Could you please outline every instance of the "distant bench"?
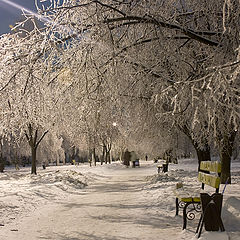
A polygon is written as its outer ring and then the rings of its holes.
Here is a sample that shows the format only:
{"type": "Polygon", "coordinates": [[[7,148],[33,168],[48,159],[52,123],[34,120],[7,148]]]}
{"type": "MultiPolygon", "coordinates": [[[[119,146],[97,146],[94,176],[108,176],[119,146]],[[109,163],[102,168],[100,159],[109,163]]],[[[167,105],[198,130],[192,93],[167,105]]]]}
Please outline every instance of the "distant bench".
{"type": "Polygon", "coordinates": [[[139,159],[135,159],[137,160],[132,161],[132,167],[134,168],[137,167],[135,166],[140,167],[140,164],[139,159]]]}
{"type": "MultiPolygon", "coordinates": [[[[195,214],[194,211],[199,212],[201,212],[200,193],[201,188],[198,193],[195,192],[188,189],[185,190],[182,184],[177,184],[176,190],[174,192],[176,196],[176,214],[177,216],[179,212],[179,208],[183,208],[183,229],[186,229],[187,223],[187,219],[191,220],[195,218],[195,214]],[[187,212],[188,205],[192,205],[192,208],[188,211],[187,212]]],[[[221,170],[221,166],[220,162],[214,161],[202,161],[200,165],[200,169],[198,175],[198,179],[202,184],[202,189],[204,189],[204,185],[206,184],[211,187],[214,188],[216,193],[220,192],[219,191],[219,187],[221,182],[220,179],[221,170]]]]}
{"type": "Polygon", "coordinates": [[[159,175],[160,172],[166,173],[164,172],[168,172],[168,162],[164,162],[166,163],[159,164],[157,167],[157,171],[159,175]]]}

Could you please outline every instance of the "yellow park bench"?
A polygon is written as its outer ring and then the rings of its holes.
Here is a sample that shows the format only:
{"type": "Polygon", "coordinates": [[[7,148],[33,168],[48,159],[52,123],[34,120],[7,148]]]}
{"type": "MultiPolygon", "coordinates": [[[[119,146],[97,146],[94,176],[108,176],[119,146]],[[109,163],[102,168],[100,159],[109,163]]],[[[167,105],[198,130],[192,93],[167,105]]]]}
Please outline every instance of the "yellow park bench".
{"type": "Polygon", "coordinates": [[[201,189],[197,191],[192,190],[188,189],[185,189],[182,184],[177,184],[177,186],[174,192],[176,196],[176,214],[177,216],[179,212],[179,208],[183,208],[183,229],[186,229],[187,223],[187,219],[192,221],[195,217],[195,212],[202,212],[201,207],[200,192],[202,188],[203,190],[204,189],[205,184],[215,189],[215,193],[219,193],[219,188],[221,181],[220,182],[221,167],[221,163],[216,161],[202,161],[200,165],[200,169],[198,175],[198,181],[202,183],[201,189]],[[189,205],[191,205],[191,209],[187,210],[189,205]]]}

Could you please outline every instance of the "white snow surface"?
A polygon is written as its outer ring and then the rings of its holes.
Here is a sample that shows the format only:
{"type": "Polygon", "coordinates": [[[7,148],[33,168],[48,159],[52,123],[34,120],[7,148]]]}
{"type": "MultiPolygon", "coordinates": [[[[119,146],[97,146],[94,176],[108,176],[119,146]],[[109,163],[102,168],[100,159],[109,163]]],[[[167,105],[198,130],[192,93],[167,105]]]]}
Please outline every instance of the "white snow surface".
{"type": "MultiPolygon", "coordinates": [[[[193,191],[200,189],[201,185],[197,180],[197,161],[193,159],[180,159],[178,164],[169,164],[169,172],[157,174],[157,163],[150,161],[140,161],[140,168],[127,168],[118,162],[106,165],[90,167],[86,164],[62,166],[51,166],[44,170],[39,167],[37,176],[30,174],[30,168],[26,167],[18,171],[7,168],[4,173],[0,173],[0,240],[33,240],[37,239],[68,240],[166,240],[197,240],[195,232],[199,219],[199,213],[194,220],[188,221],[187,230],[182,231],[182,210],[179,215],[175,217],[175,196],[173,192],[178,182],[183,182],[184,187],[193,191]]],[[[232,163],[232,185],[227,185],[224,195],[222,217],[226,232],[205,232],[204,227],[200,240],[240,240],[240,161],[235,159],[232,163]]],[[[221,192],[224,186],[221,186],[221,192]]]]}

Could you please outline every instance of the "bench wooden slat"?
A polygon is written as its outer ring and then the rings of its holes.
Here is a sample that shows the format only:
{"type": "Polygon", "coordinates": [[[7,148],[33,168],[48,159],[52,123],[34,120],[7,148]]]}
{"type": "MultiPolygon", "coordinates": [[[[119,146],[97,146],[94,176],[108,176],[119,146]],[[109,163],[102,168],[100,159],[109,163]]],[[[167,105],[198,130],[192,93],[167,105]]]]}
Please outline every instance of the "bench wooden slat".
{"type": "Polygon", "coordinates": [[[200,202],[200,197],[189,197],[187,198],[181,198],[180,201],[187,202],[201,203],[200,202]]]}
{"type": "Polygon", "coordinates": [[[221,163],[217,161],[202,161],[200,165],[200,170],[208,171],[210,172],[221,173],[221,163]]]}
{"type": "Polygon", "coordinates": [[[183,202],[200,202],[200,191],[191,191],[191,189],[186,189],[181,188],[174,190],[174,193],[179,200],[183,202]]]}
{"type": "Polygon", "coordinates": [[[220,185],[221,182],[220,177],[216,176],[215,176],[201,172],[199,172],[198,179],[199,181],[212,187],[218,189],[220,185]]]}

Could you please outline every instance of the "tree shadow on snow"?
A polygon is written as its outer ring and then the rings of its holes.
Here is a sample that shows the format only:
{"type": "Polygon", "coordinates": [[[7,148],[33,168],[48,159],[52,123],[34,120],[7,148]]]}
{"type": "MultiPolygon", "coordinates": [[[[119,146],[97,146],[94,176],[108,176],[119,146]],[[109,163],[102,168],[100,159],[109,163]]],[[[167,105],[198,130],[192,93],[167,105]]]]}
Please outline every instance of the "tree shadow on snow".
{"type": "Polygon", "coordinates": [[[111,193],[117,192],[115,193],[126,192],[137,192],[142,191],[142,187],[144,186],[144,182],[141,180],[136,180],[136,181],[129,183],[126,184],[126,181],[114,181],[113,183],[101,184],[98,185],[98,184],[92,186],[91,192],[101,192],[106,193],[113,192],[111,193]]]}
{"type": "Polygon", "coordinates": [[[236,232],[240,232],[240,227],[239,229],[240,223],[240,207],[239,209],[240,203],[240,199],[232,196],[233,197],[230,197],[226,200],[222,209],[222,217],[224,225],[226,229],[226,231],[236,232]]]}
{"type": "Polygon", "coordinates": [[[138,238],[134,237],[129,238],[125,236],[124,237],[118,236],[114,236],[107,233],[103,235],[105,236],[95,233],[80,232],[82,231],[79,232],[75,232],[74,234],[75,236],[73,237],[61,234],[57,234],[54,239],[63,240],[141,240],[141,238],[138,238]]]}

